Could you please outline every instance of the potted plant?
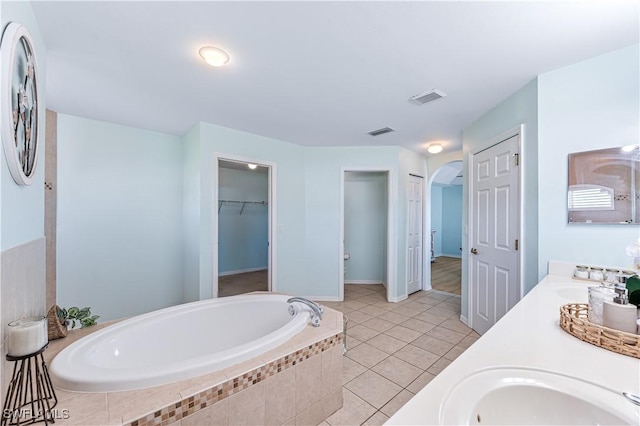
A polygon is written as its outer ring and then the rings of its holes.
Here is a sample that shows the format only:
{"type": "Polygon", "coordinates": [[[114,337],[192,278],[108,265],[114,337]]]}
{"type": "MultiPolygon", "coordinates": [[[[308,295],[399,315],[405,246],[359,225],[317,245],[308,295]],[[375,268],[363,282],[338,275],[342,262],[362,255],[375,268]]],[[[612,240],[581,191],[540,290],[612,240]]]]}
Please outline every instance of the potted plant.
{"type": "Polygon", "coordinates": [[[67,309],[55,305],[51,307],[47,316],[48,324],[48,337],[50,341],[58,338],[65,337],[69,328],[74,328],[79,324],[82,329],[96,324],[99,317],[98,315],[92,315],[91,312],[90,307],[79,308],[74,306],[67,309]]]}

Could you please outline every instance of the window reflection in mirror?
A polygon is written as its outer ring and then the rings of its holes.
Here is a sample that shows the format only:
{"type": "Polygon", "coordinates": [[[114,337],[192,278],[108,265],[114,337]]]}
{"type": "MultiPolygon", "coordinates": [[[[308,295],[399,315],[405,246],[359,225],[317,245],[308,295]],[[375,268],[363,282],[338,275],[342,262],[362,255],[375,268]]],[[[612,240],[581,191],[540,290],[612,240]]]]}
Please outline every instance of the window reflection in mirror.
{"type": "Polygon", "coordinates": [[[568,223],[640,224],[640,208],[638,208],[640,193],[640,145],[630,145],[628,146],[569,154],[568,223]]]}

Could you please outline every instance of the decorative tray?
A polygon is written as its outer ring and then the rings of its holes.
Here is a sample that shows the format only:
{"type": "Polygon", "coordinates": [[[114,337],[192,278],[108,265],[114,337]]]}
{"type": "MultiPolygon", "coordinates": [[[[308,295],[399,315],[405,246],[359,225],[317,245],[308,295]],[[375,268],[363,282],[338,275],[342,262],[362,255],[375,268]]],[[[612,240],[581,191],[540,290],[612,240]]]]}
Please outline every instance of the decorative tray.
{"type": "Polygon", "coordinates": [[[640,335],[624,332],[595,324],[588,321],[588,313],[589,305],[581,303],[571,303],[560,306],[560,326],[568,333],[584,341],[611,351],[636,358],[640,358],[640,335]]]}

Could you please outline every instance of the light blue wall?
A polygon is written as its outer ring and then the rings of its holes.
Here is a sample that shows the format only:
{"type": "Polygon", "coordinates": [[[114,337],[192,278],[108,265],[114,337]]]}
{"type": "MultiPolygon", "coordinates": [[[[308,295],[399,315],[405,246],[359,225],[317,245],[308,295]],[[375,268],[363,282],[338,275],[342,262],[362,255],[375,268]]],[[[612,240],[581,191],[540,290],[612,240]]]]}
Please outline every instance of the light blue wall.
{"type": "Polygon", "coordinates": [[[345,282],[386,283],[387,250],[387,232],[388,182],[387,173],[379,172],[345,172],[344,195],[344,217],[345,253],[350,253],[351,259],[345,262],[345,282]]]}
{"type": "Polygon", "coordinates": [[[640,236],[638,226],[567,224],[566,196],[568,175],[568,153],[637,144],[640,132],[639,121],[640,114],[639,101],[640,82],[638,44],[597,57],[539,76],[539,117],[540,139],[538,172],[539,176],[539,250],[538,276],[543,277],[547,272],[548,260],[565,261],[608,266],[631,266],[630,259],[624,254],[624,247],[640,236]]]}
{"type": "Polygon", "coordinates": [[[442,238],[443,234],[442,225],[442,197],[443,187],[436,184],[432,184],[431,189],[431,209],[430,207],[431,214],[431,230],[436,231],[434,238],[434,251],[436,257],[442,255],[442,238]]]}
{"type": "MultiPolygon", "coordinates": [[[[538,262],[538,78],[532,80],[463,131],[463,144],[464,170],[469,170],[469,154],[492,146],[496,137],[523,124],[525,126],[523,139],[521,143],[521,163],[523,179],[520,184],[524,198],[523,225],[524,233],[521,237],[524,260],[522,266],[521,274],[524,279],[524,285],[526,293],[539,281],[537,268],[538,262]]],[[[462,240],[462,316],[467,317],[468,259],[469,248],[466,235],[462,240]]],[[[468,178],[469,174],[465,173],[465,184],[463,190],[463,225],[469,225],[468,211],[469,185],[468,178]]]]}
{"type": "Polygon", "coordinates": [[[442,245],[442,255],[449,256],[457,257],[461,256],[460,246],[462,248],[462,186],[450,186],[442,188],[442,245]]]}
{"type": "MultiPolygon", "coordinates": [[[[264,205],[250,204],[245,205],[234,203],[227,203],[220,206],[218,219],[219,227],[219,259],[218,268],[220,274],[268,268],[268,206],[264,205]]],[[[245,171],[225,168],[219,168],[219,199],[241,201],[268,201],[268,174],[249,170],[245,171]]]]}
{"type": "Polygon", "coordinates": [[[182,139],[183,181],[182,221],[183,237],[183,298],[185,302],[196,301],[200,299],[200,233],[201,221],[200,196],[201,179],[200,150],[200,125],[198,124],[191,129],[182,139]]]}
{"type": "Polygon", "coordinates": [[[216,154],[240,156],[276,163],[276,183],[277,205],[276,209],[277,231],[273,242],[277,255],[274,272],[278,291],[300,294],[301,278],[307,276],[304,267],[305,258],[304,245],[305,226],[304,147],[253,134],[210,124],[200,123],[189,134],[187,151],[184,160],[185,174],[184,191],[189,194],[189,204],[190,217],[195,220],[186,219],[188,231],[185,243],[189,248],[185,252],[185,264],[190,268],[198,267],[198,275],[189,272],[185,275],[186,287],[191,295],[196,288],[199,299],[209,298],[213,296],[213,283],[214,271],[213,252],[214,225],[218,208],[214,203],[214,190],[218,183],[214,163],[216,154]]]}
{"type": "MultiPolygon", "coordinates": [[[[39,238],[44,237],[44,155],[45,151],[46,67],[46,49],[39,30],[31,5],[27,2],[8,2],[2,1],[2,32],[10,22],[16,22],[25,26],[29,31],[35,46],[39,77],[38,82],[39,86],[40,118],[38,122],[39,132],[38,161],[31,186],[18,186],[13,179],[9,171],[3,149],[0,147],[0,209],[1,213],[0,238],[0,249],[5,250],[39,238]]],[[[3,128],[9,123],[2,123],[3,128]]]]}
{"type": "Polygon", "coordinates": [[[102,321],[150,311],[182,302],[182,148],[178,137],[65,115],[58,113],[58,146],[57,263],[58,303],[63,306],[91,306],[94,313],[100,315],[102,321]]]}

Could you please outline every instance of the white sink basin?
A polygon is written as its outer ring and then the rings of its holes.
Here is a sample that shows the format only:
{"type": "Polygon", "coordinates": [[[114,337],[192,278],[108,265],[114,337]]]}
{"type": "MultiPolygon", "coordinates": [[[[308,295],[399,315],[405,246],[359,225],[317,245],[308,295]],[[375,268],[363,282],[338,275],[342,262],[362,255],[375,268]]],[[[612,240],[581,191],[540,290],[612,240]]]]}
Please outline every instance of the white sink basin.
{"type": "Polygon", "coordinates": [[[584,287],[562,287],[557,289],[557,294],[562,297],[570,301],[578,303],[588,303],[588,289],[585,285],[584,287]]]}
{"type": "Polygon", "coordinates": [[[635,425],[640,424],[640,408],[627,400],[622,394],[598,385],[575,378],[547,371],[522,368],[493,368],[472,374],[453,386],[444,399],[440,407],[440,424],[473,425],[612,425],[628,424],[635,425]]]}

